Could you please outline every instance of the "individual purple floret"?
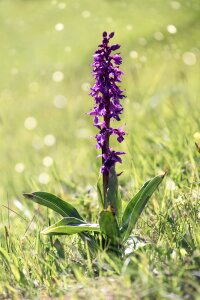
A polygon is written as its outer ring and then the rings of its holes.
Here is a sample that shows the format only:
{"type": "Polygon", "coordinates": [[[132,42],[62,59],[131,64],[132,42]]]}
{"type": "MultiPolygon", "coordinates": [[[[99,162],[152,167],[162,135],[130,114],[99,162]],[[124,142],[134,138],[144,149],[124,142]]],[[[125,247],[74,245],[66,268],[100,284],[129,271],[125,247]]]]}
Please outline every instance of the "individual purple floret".
{"type": "Polygon", "coordinates": [[[103,36],[102,43],[98,47],[93,56],[94,58],[93,65],[93,75],[96,81],[91,90],[90,95],[94,98],[95,102],[94,108],[92,110],[89,114],[94,116],[94,126],[99,129],[99,133],[95,136],[97,142],[96,147],[102,149],[102,164],[101,171],[103,174],[104,187],[106,187],[108,179],[108,175],[111,167],[115,166],[116,162],[122,162],[120,157],[124,152],[113,151],[110,147],[109,142],[110,135],[117,135],[117,140],[121,143],[124,139],[125,133],[122,126],[118,128],[111,127],[111,119],[120,121],[120,115],[123,111],[123,108],[120,102],[124,97],[123,92],[118,85],[121,81],[121,75],[124,73],[118,68],[122,62],[122,59],[119,53],[112,53],[120,48],[119,44],[108,45],[110,40],[114,35],[114,31],[108,35],[107,32],[103,32],[103,36]]]}

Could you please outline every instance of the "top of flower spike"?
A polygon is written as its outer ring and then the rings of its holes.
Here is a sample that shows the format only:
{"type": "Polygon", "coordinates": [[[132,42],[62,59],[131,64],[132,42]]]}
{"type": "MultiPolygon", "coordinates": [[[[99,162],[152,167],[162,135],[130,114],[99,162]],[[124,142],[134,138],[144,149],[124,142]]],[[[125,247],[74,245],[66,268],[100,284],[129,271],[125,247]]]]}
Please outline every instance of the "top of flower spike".
{"type": "MultiPolygon", "coordinates": [[[[102,44],[99,45],[100,48],[105,48],[105,44],[106,45],[108,44],[110,39],[114,37],[114,32],[111,32],[109,35],[109,37],[106,31],[103,32],[103,37],[102,44]]],[[[109,47],[108,45],[107,48],[107,49],[109,52],[114,51],[120,48],[120,45],[118,44],[113,44],[113,45],[109,47]]],[[[94,53],[98,53],[101,51],[99,50],[98,50],[94,53]]]]}
{"type": "MultiPolygon", "coordinates": [[[[107,37],[108,34],[105,30],[102,35],[104,38],[107,37]]],[[[115,37],[114,36],[114,32],[112,32],[109,34],[109,38],[115,37]]]]}

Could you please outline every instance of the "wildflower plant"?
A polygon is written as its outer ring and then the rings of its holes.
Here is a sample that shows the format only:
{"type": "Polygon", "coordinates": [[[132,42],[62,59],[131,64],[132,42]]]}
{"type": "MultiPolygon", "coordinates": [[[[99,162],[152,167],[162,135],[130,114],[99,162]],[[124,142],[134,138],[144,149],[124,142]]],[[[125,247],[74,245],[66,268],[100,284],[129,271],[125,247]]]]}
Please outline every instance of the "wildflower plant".
{"type": "Polygon", "coordinates": [[[83,218],[74,206],[56,196],[46,192],[36,192],[28,194],[24,194],[25,197],[53,210],[63,217],[60,221],[44,229],[41,233],[48,235],[66,235],[79,234],[80,238],[85,242],[93,253],[103,249],[108,251],[112,251],[123,257],[127,244],[133,230],[138,220],[148,201],[163,179],[165,174],[159,175],[147,181],[137,193],[128,203],[122,212],[122,202],[118,187],[118,177],[122,174],[116,174],[115,166],[117,162],[122,163],[121,155],[126,153],[113,150],[110,144],[110,137],[114,135],[120,144],[124,139],[125,133],[122,126],[117,128],[113,127],[113,121],[120,121],[120,116],[123,111],[122,103],[124,96],[124,91],[120,89],[121,77],[123,73],[120,69],[122,59],[118,51],[121,45],[117,44],[110,45],[110,40],[114,37],[114,32],[107,34],[107,32],[103,32],[102,42],[98,47],[94,54],[94,60],[92,65],[95,82],[91,90],[90,94],[94,99],[94,107],[89,113],[94,119],[94,125],[98,130],[96,137],[96,148],[101,149],[101,153],[97,156],[101,158],[102,162],[99,179],[97,185],[97,189],[100,211],[97,224],[92,224],[83,219],[83,218]]]}

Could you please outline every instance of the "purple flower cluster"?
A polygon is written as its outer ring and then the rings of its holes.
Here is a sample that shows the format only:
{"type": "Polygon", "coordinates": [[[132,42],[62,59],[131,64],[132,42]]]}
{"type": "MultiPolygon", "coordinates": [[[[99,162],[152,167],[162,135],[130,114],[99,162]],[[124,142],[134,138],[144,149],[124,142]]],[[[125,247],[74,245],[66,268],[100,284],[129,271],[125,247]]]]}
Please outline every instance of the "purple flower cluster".
{"type": "Polygon", "coordinates": [[[118,128],[114,128],[110,126],[111,120],[114,119],[120,122],[120,115],[123,110],[120,100],[124,98],[123,92],[118,85],[121,81],[121,75],[124,73],[118,68],[122,62],[122,59],[119,53],[113,54],[113,51],[118,50],[121,46],[118,44],[109,45],[109,41],[114,35],[114,31],[108,35],[107,32],[103,32],[103,38],[102,43],[98,47],[94,54],[93,71],[93,75],[96,81],[91,90],[90,96],[94,97],[95,103],[93,110],[89,113],[94,117],[94,126],[99,129],[99,133],[95,136],[97,142],[96,147],[102,149],[102,163],[101,172],[107,175],[111,167],[115,165],[116,162],[122,162],[120,156],[123,152],[117,152],[112,150],[109,145],[109,139],[111,135],[117,135],[117,140],[121,143],[124,139],[125,133],[122,126],[118,128]]]}

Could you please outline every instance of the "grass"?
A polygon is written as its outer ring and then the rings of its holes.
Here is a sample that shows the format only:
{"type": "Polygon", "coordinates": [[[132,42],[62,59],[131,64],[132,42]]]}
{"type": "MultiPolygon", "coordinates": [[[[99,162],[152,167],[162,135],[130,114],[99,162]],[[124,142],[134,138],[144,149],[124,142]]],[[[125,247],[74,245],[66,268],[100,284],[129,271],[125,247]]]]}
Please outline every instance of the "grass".
{"type": "Polygon", "coordinates": [[[0,185],[0,299],[175,299],[199,299],[200,262],[199,211],[199,154],[195,148],[193,134],[200,130],[199,73],[199,16],[200,6],[198,1],[167,1],[161,0],[135,1],[65,1],[1,0],[0,5],[1,68],[0,77],[0,155],[1,180],[0,185]],[[77,238],[66,237],[57,239],[40,236],[41,230],[58,219],[57,215],[23,199],[22,193],[38,190],[45,190],[59,195],[79,207],[79,211],[91,221],[98,212],[95,186],[100,163],[96,158],[95,141],[91,138],[95,133],[91,118],[85,114],[93,106],[88,94],[88,83],[92,84],[91,69],[92,54],[100,40],[101,34],[105,30],[116,32],[116,42],[122,43],[123,69],[125,74],[123,84],[127,97],[124,102],[125,111],[122,122],[126,124],[127,138],[119,150],[127,153],[118,169],[124,172],[120,179],[121,190],[125,205],[127,200],[146,180],[163,171],[167,171],[166,178],[150,202],[134,233],[145,246],[135,250],[133,255],[120,263],[104,254],[94,259],[88,254],[83,258],[80,253],[83,246],[77,238]],[[24,122],[30,115],[37,120],[37,126],[32,130],[25,129],[24,122]],[[57,70],[63,72],[64,80],[57,82],[51,79],[57,70]],[[50,168],[42,160],[48,155],[54,162],[50,168]],[[166,28],[171,24],[177,27],[176,34],[170,34],[166,28]],[[49,133],[57,139],[55,144],[48,146],[49,133]],[[55,24],[64,23],[64,31],[55,31],[55,24]],[[59,101],[57,95],[65,95],[65,102],[59,101]],[[57,108],[60,102],[63,109],[57,108]]]}

